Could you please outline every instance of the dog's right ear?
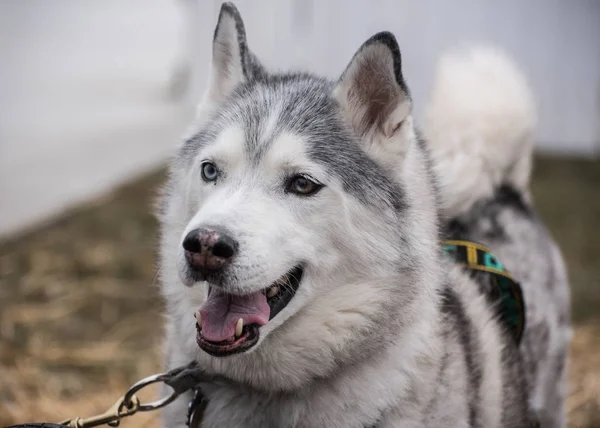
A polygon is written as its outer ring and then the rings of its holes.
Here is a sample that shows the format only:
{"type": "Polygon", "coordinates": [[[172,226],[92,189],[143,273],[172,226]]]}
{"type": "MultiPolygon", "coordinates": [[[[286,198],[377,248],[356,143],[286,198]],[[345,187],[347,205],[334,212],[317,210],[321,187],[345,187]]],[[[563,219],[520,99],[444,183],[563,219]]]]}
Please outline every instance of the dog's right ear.
{"type": "Polygon", "coordinates": [[[265,73],[264,69],[253,54],[248,49],[244,24],[238,9],[231,3],[227,2],[222,5],[214,34],[213,43],[212,70],[206,95],[207,100],[212,103],[219,103],[230,95],[238,84],[255,78],[265,73]]]}

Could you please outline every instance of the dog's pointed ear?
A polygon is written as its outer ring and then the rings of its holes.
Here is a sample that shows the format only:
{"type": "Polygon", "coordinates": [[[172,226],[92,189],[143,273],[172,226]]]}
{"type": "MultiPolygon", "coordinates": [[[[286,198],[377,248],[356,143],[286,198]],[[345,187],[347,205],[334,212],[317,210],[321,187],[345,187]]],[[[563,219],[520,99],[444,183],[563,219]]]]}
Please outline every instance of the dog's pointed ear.
{"type": "Polygon", "coordinates": [[[361,138],[378,135],[379,139],[388,139],[395,135],[411,112],[411,102],[409,92],[402,75],[400,50],[394,35],[389,32],[382,32],[375,35],[365,42],[356,53],[339,80],[334,90],[334,95],[354,130],[361,138]]]}
{"type": "Polygon", "coordinates": [[[255,56],[248,48],[244,24],[238,9],[231,3],[227,2],[222,5],[214,34],[213,43],[212,69],[207,94],[208,99],[213,102],[218,102],[229,96],[238,84],[256,78],[266,72],[255,56]]]}

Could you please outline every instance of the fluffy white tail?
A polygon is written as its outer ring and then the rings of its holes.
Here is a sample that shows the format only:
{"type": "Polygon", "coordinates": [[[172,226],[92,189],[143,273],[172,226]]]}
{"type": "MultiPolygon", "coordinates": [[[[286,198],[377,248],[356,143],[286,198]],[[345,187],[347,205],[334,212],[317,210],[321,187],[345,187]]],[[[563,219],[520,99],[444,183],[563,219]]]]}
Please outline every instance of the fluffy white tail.
{"type": "Polygon", "coordinates": [[[430,145],[441,186],[446,214],[457,215],[467,210],[479,199],[491,196],[499,185],[508,184],[522,190],[527,190],[530,175],[533,140],[536,118],[533,96],[523,75],[511,59],[499,50],[489,47],[478,47],[463,51],[450,52],[441,58],[438,65],[431,98],[426,110],[423,132],[430,145]]]}

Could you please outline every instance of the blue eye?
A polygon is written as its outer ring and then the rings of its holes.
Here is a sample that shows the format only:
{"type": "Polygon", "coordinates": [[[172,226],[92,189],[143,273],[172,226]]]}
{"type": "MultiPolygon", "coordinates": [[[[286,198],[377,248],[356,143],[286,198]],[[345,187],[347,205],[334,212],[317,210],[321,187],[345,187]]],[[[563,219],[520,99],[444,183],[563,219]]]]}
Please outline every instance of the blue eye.
{"type": "Polygon", "coordinates": [[[201,164],[201,174],[204,181],[209,182],[214,182],[218,178],[219,172],[215,164],[211,162],[207,161],[201,164]]]}

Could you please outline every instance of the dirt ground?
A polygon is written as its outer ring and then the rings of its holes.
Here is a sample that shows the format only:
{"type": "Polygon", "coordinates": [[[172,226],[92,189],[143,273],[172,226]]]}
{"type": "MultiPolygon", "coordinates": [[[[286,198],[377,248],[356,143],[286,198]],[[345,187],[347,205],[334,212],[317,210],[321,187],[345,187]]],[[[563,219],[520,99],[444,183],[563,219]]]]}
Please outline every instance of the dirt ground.
{"type": "MultiPolygon", "coordinates": [[[[156,255],[157,241],[156,222],[152,215],[153,199],[165,173],[161,171],[126,186],[94,203],[83,206],[46,225],[0,244],[0,426],[35,421],[55,421],[74,416],[88,416],[104,411],[135,381],[160,370],[160,346],[162,335],[162,305],[156,286],[156,255]]],[[[534,198],[538,209],[561,246],[566,257],[572,283],[574,332],[570,367],[571,391],[568,404],[570,426],[585,428],[600,427],[600,229],[596,226],[600,215],[600,161],[567,160],[547,158],[537,158],[533,184],[534,198]]],[[[123,422],[123,427],[158,427],[157,412],[136,415],[123,422]]]]}

